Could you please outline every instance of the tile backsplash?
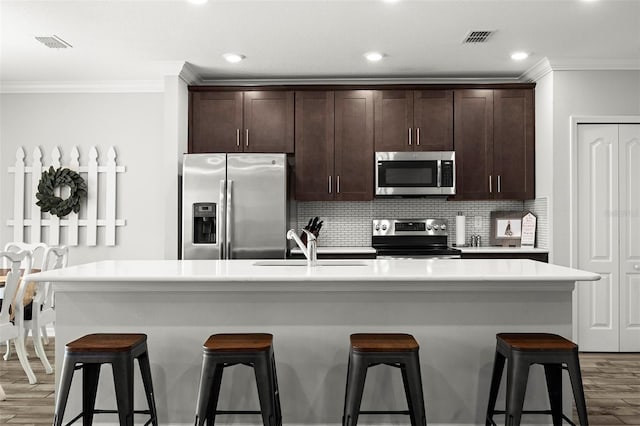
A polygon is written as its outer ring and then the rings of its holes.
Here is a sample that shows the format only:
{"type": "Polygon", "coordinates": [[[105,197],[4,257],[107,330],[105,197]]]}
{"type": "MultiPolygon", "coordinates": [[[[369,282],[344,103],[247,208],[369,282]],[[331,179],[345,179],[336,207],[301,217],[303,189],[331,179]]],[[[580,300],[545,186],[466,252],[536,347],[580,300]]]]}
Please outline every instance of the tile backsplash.
{"type": "Polygon", "coordinates": [[[297,211],[298,229],[302,229],[311,217],[319,216],[324,222],[318,242],[318,246],[355,247],[371,246],[371,224],[373,219],[398,218],[446,218],[449,224],[449,244],[455,243],[455,217],[459,211],[466,215],[465,240],[468,242],[472,234],[480,234],[483,246],[489,243],[489,215],[492,210],[529,210],[537,216],[536,246],[546,248],[548,244],[547,199],[543,198],[529,201],[450,201],[434,198],[391,198],[360,202],[338,202],[334,201],[314,202],[297,202],[297,211]],[[480,226],[475,225],[477,216],[480,226]]]}

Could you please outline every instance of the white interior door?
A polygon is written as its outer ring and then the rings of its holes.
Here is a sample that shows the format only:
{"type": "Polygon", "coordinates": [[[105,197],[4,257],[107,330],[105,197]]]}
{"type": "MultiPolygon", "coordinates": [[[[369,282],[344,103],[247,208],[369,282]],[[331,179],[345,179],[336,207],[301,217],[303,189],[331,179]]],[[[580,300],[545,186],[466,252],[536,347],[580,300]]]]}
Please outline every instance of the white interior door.
{"type": "Polygon", "coordinates": [[[578,129],[578,268],[601,274],[601,280],[593,282],[581,282],[577,284],[577,318],[578,340],[582,351],[619,351],[619,221],[617,213],[619,204],[618,189],[618,124],[579,124],[578,129]]]}
{"type": "Polygon", "coordinates": [[[640,124],[619,125],[619,144],[620,148],[619,171],[619,183],[620,241],[620,351],[640,351],[640,124]]]}

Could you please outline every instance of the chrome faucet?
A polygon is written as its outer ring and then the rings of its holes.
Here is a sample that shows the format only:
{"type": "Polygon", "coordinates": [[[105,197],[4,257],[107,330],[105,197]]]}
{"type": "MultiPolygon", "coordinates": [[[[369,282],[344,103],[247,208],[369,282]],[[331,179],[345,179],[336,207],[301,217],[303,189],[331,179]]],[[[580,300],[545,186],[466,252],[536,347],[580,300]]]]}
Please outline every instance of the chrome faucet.
{"type": "Polygon", "coordinates": [[[288,240],[293,239],[306,257],[308,266],[317,266],[317,243],[316,238],[314,234],[307,230],[301,230],[306,234],[307,240],[306,246],[298,236],[294,229],[290,229],[287,233],[286,236],[288,240]]]}

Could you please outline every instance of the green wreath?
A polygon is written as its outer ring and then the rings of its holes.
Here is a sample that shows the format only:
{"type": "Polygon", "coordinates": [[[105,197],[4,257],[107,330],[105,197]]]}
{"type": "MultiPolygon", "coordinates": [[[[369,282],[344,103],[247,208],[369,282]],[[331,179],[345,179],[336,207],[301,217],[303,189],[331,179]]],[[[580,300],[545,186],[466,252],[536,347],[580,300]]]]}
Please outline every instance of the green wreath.
{"type": "Polygon", "coordinates": [[[48,212],[61,218],[67,215],[72,211],[77,213],[80,208],[81,201],[87,197],[87,186],[85,181],[78,173],[67,168],[62,168],[54,169],[52,165],[48,171],[44,171],[39,182],[36,205],[40,206],[42,212],[48,212]],[[70,189],[70,194],[68,198],[64,199],[54,195],[54,188],[68,185],[70,189]]]}

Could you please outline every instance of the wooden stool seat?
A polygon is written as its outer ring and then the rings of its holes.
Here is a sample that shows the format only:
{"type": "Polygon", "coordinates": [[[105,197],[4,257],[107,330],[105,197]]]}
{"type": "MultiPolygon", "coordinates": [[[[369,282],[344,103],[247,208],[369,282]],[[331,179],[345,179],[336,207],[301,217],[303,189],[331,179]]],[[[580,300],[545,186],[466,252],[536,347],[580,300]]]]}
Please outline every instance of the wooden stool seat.
{"type": "Polygon", "coordinates": [[[99,333],[86,335],[65,345],[65,352],[56,400],[53,426],[62,426],[73,377],[76,370],[82,370],[82,412],[65,424],[69,425],[79,419],[86,425],[91,425],[95,414],[117,413],[120,426],[134,426],[134,414],[144,414],[150,417],[146,424],[158,425],[157,415],[147,345],[147,335],[138,333],[132,334],[99,333]],[[95,405],[101,368],[102,364],[109,364],[112,370],[117,409],[113,410],[96,409],[95,405]],[[137,359],[148,406],[148,410],[134,410],[134,363],[137,359]]]}
{"type": "Polygon", "coordinates": [[[268,351],[271,347],[273,343],[273,337],[271,334],[263,333],[248,333],[244,334],[219,334],[211,335],[203,345],[204,350],[209,351],[221,352],[234,351],[268,351]]]}
{"type": "Polygon", "coordinates": [[[522,414],[541,414],[552,415],[553,425],[561,425],[565,419],[569,424],[575,425],[563,412],[562,383],[562,372],[564,368],[568,371],[580,426],[588,426],[588,420],[578,354],[578,346],[571,341],[555,334],[541,333],[498,333],[496,337],[496,347],[485,426],[496,425],[493,419],[495,414],[505,414],[505,425],[520,425],[522,414]],[[530,365],[541,364],[544,368],[550,405],[551,410],[523,410],[530,365]],[[496,410],[495,407],[504,368],[507,361],[506,406],[505,410],[496,410]]]}
{"type": "Polygon", "coordinates": [[[393,333],[359,333],[350,335],[351,348],[356,351],[369,352],[386,352],[391,351],[396,352],[411,351],[415,351],[419,349],[419,345],[413,336],[409,334],[393,333]]]}
{"type": "Polygon", "coordinates": [[[240,334],[217,334],[209,336],[203,345],[203,359],[200,382],[197,399],[195,425],[199,426],[215,424],[216,415],[239,414],[258,414],[262,416],[264,426],[282,426],[282,420],[272,335],[265,333],[242,333],[240,334]],[[239,364],[253,368],[255,376],[260,407],[260,411],[244,410],[222,410],[218,408],[218,402],[224,369],[239,364]]]}
{"type": "Polygon", "coordinates": [[[90,352],[124,352],[131,351],[135,346],[146,343],[146,334],[118,334],[98,333],[86,335],[67,344],[66,347],[67,352],[75,353],[90,352]]]}
{"type": "Polygon", "coordinates": [[[501,333],[497,335],[497,339],[514,350],[541,351],[570,351],[577,350],[578,346],[571,341],[555,334],[543,333],[501,333]]]}

